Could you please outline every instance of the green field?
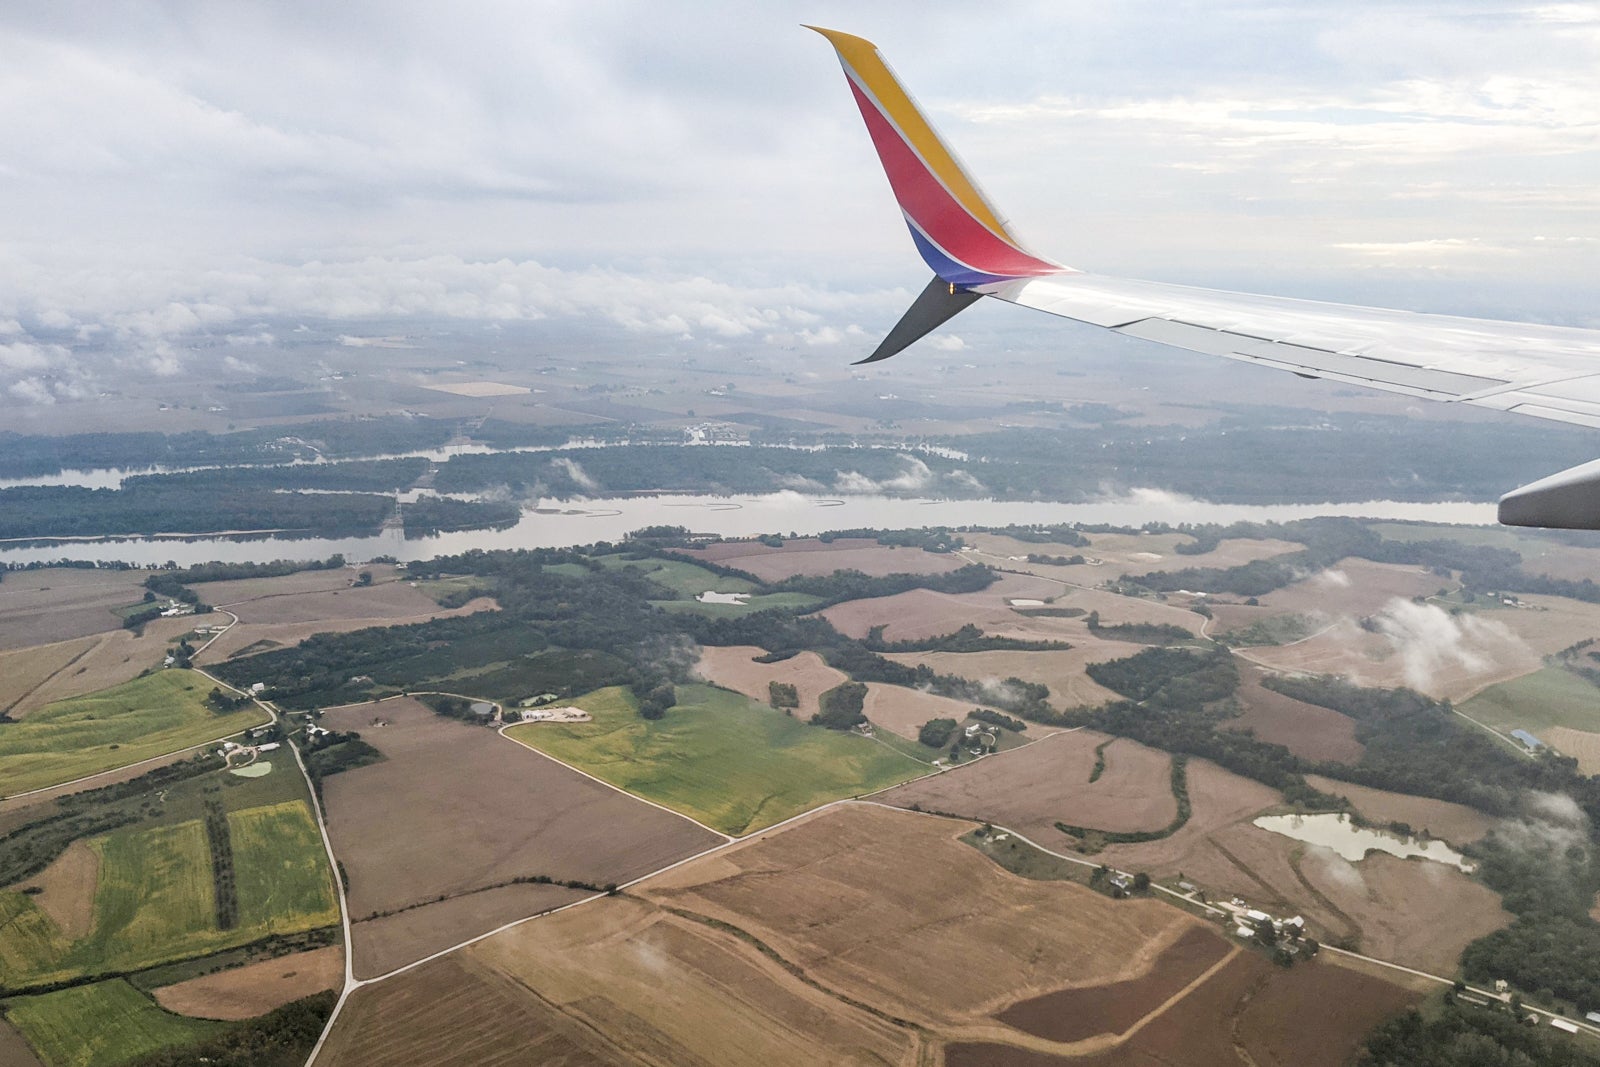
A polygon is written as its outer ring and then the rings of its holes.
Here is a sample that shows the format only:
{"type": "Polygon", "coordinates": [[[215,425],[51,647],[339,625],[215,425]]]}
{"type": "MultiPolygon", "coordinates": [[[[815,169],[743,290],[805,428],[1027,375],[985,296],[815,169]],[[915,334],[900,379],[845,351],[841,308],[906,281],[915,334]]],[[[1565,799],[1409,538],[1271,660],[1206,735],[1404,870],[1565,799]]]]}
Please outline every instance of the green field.
{"type": "Polygon", "coordinates": [[[339,915],[322,841],[305,802],[291,801],[229,814],[230,836],[234,852],[240,926],[271,933],[307,929],[338,923],[339,915]]]}
{"type": "Polygon", "coordinates": [[[1535,733],[1553,726],[1565,726],[1580,730],[1600,732],[1600,689],[1573,673],[1560,667],[1547,667],[1539,671],[1489,688],[1460,706],[1462,712],[1484,723],[1507,728],[1523,728],[1535,733]]]}
{"type": "Polygon", "coordinates": [[[673,591],[679,598],[691,600],[706,591],[729,593],[751,593],[759,589],[756,584],[744,579],[725,577],[687,561],[654,559],[626,560],[619,556],[601,556],[600,561],[609,567],[627,567],[644,573],[651,581],[673,591]]]}
{"type": "Polygon", "coordinates": [[[803,593],[786,592],[762,595],[752,595],[744,603],[705,603],[695,600],[665,600],[651,601],[652,605],[673,611],[690,612],[715,618],[724,617],[737,617],[772,608],[782,608],[802,612],[810,609],[821,602],[820,598],[803,593]]]}
{"type": "Polygon", "coordinates": [[[814,727],[733,693],[707,686],[683,686],[678,689],[680,704],[654,723],[639,718],[631,692],[620,687],[601,690],[571,702],[593,714],[595,722],[582,724],[531,724],[509,728],[508,735],[626,790],[665,805],[730,834],[750,833],[829,801],[873,791],[927,772],[927,767],[873,740],[814,727]]]}
{"type": "Polygon", "coordinates": [[[219,716],[202,702],[215,685],[193,671],[168,669],[93,694],[52,703],[16,723],[0,723],[0,779],[8,796],[73,780],[216,739],[268,721],[266,713],[254,706],[219,716]]]}
{"type": "Polygon", "coordinates": [[[6,1003],[6,1018],[26,1037],[49,1067],[110,1067],[160,1049],[195,1043],[223,1031],[228,1024],[182,1017],[167,1012],[124,980],[112,980],[36,996],[16,998],[6,1003]]]}
{"type": "Polygon", "coordinates": [[[242,945],[270,934],[303,931],[339,921],[321,842],[302,800],[232,812],[229,818],[240,904],[240,925],[226,932],[216,927],[210,852],[202,822],[198,820],[117,831],[86,840],[100,861],[92,927],[87,937],[71,942],[25,893],[0,891],[0,985],[19,987],[117,971],[129,971],[242,945]]]}

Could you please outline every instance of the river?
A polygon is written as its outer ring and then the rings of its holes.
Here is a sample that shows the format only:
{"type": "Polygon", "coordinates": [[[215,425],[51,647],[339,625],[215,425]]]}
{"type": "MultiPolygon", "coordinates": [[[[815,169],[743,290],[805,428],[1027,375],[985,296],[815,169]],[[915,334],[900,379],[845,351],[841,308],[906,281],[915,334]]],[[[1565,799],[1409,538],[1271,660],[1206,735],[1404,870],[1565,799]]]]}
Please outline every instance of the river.
{"type": "Polygon", "coordinates": [[[851,528],[897,529],[927,526],[991,525],[1075,522],[1138,526],[1148,523],[1229,523],[1239,521],[1285,521],[1322,515],[1412,520],[1453,524],[1490,525],[1496,521],[1493,503],[1422,503],[1379,501],[1350,504],[1290,505],[1233,505],[1194,500],[1159,491],[1139,490],[1125,496],[1081,503],[913,499],[882,496],[815,497],[793,492],[740,496],[662,495],[542,502],[507,529],[468,531],[408,539],[397,529],[375,535],[345,538],[122,537],[0,547],[0,564],[23,564],[67,559],[152,565],[324,558],[338,552],[355,562],[387,554],[405,562],[478,549],[558,547],[621,539],[630,532],[649,525],[681,525],[699,533],[746,537],[769,533],[806,535],[851,528]]]}

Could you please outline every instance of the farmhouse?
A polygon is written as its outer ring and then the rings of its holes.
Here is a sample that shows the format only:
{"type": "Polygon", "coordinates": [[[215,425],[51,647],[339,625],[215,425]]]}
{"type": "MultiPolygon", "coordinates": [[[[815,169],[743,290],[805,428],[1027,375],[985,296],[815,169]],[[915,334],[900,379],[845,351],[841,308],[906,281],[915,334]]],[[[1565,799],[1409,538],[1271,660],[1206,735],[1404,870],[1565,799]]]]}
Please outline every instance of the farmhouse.
{"type": "Polygon", "coordinates": [[[1586,1021],[1597,1024],[1600,1024],[1600,1012],[1591,1011],[1586,1013],[1585,1016],[1586,1021]]]}

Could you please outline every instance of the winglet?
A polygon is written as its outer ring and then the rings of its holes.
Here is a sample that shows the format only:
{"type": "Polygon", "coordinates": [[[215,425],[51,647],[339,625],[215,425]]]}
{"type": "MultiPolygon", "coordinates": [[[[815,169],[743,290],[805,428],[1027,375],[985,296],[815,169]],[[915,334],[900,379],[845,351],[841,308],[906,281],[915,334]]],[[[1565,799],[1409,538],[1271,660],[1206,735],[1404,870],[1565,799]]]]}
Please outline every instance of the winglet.
{"type": "Polygon", "coordinates": [[[939,278],[960,288],[1067,272],[1071,269],[1028,252],[921,113],[871,41],[838,31],[807,25],[834,46],[882,164],[920,253],[939,278]]]}

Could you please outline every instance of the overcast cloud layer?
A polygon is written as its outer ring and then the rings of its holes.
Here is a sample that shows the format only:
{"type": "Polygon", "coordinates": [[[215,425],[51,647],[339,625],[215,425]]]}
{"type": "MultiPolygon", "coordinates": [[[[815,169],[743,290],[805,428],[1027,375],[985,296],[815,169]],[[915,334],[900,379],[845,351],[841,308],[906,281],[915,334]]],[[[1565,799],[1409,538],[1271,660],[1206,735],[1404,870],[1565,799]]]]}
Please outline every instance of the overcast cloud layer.
{"type": "Polygon", "coordinates": [[[520,3],[4,5],[0,15],[0,390],[14,402],[71,398],[93,387],[77,347],[92,341],[160,370],[177,368],[174,344],[197,331],[271,345],[253,323],[274,318],[564,319],[722,343],[852,343],[883,328],[923,277],[829,48],[799,22],[832,25],[874,38],[1024,237],[1071,264],[1113,273],[1581,324],[1596,322],[1593,280],[1600,272],[1600,11],[1592,4],[1348,2],[1341,5],[1096,3],[972,4],[520,3]]]}

